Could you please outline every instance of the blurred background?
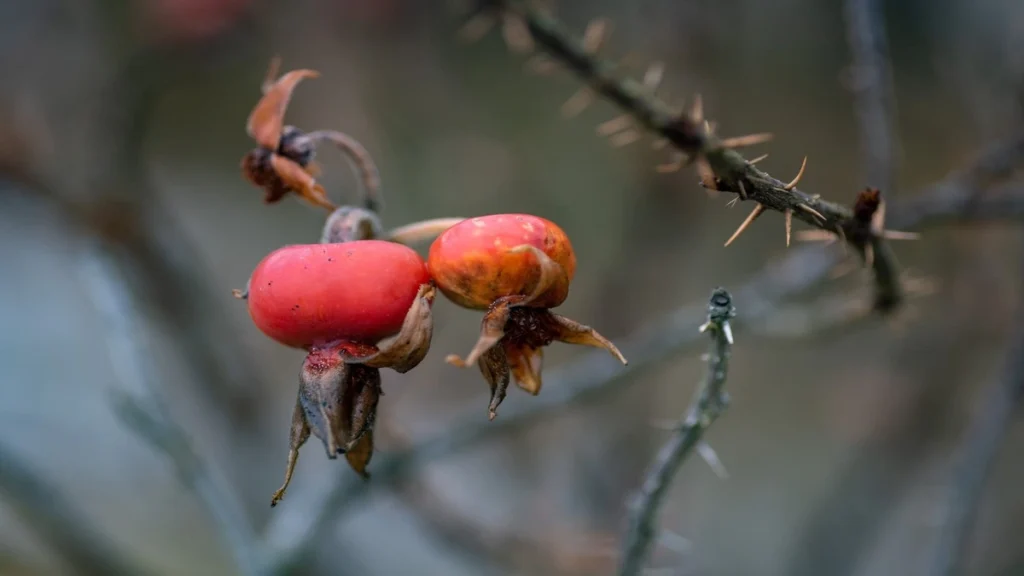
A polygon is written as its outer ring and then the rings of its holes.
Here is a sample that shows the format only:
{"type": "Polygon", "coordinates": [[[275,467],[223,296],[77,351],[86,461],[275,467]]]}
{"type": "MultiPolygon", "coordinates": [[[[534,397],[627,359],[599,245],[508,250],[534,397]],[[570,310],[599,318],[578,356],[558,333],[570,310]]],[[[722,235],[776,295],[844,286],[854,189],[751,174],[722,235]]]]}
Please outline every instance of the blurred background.
{"type": "MultiPolygon", "coordinates": [[[[569,120],[559,110],[580,84],[567,73],[532,75],[494,32],[473,45],[458,41],[459,6],[406,0],[81,0],[0,1],[3,86],[0,99],[0,574],[267,574],[237,562],[248,530],[261,559],[288,548],[301,550],[287,571],[298,574],[613,574],[628,500],[667,433],[656,424],[682,415],[703,372],[704,340],[582,401],[421,462],[400,480],[369,489],[326,517],[310,538],[303,530],[332,495],[361,485],[343,460],[327,460],[315,439],[305,447],[286,500],[272,511],[267,504],[282,477],[302,352],[278,346],[253,327],[243,303],[230,297],[264,255],[285,244],[317,242],[325,213],[289,198],[270,207],[239,172],[240,159],[253,145],[244,128],[271,57],[281,55],[284,69],[313,68],[322,74],[297,88],[286,121],[303,129],[336,128],[363,142],[381,169],[387,227],[428,218],[525,211],[554,220],[571,235],[580,265],[563,312],[617,341],[685,304],[701,307],[714,286],[738,289],[766,265],[787,257],[781,214],[769,213],[728,249],[721,246],[751,207],[725,208],[731,194],[709,197],[691,168],[665,175],[653,169],[671,157],[650,147],[651,136],[619,148],[594,130],[620,111],[601,101],[569,120]],[[248,527],[231,535],[195,474],[197,463],[181,467],[155,446],[114,410],[118,391],[154,401],[153,392],[248,527]]],[[[986,389],[1003,377],[1021,299],[1020,234],[1014,222],[951,222],[923,230],[923,240],[893,245],[901,265],[932,281],[937,291],[910,301],[894,323],[871,317],[823,331],[738,331],[728,382],[733,404],[706,437],[729,471],[724,480],[696,456],[681,467],[659,521],[663,532],[651,560],[652,574],[878,575],[922,573],[947,515],[943,503],[953,457],[986,389]]],[[[847,205],[867,183],[850,81],[850,55],[842,2],[738,0],[559,1],[556,14],[574,31],[603,16],[614,25],[604,55],[639,55],[638,77],[650,61],[665,63],[661,95],[673,103],[700,93],[720,135],[773,132],[777,138],[746,155],[772,154],[758,165],[785,182],[809,156],[801,189],[847,205]]],[[[1024,4],[1011,0],[890,1],[884,9],[896,98],[897,176],[888,197],[907,198],[965,165],[990,143],[1020,134],[1024,50],[1024,4]]],[[[385,370],[373,471],[412,443],[439,437],[468,422],[486,425],[487,388],[478,372],[446,365],[444,355],[468,352],[478,334],[480,315],[437,299],[432,354],[408,375],[385,370]]],[[[969,546],[970,575],[1024,575],[1023,425],[1010,426],[985,484],[969,546]]],[[[786,306],[868,298],[871,276],[859,272],[821,283],[786,306]]],[[[355,201],[358,182],[341,156],[322,150],[323,182],[335,202],[355,201]]],[[[556,344],[547,349],[548,369],[587,356],[584,348],[556,344]]],[[[510,417],[535,399],[513,388],[503,406],[510,417]]]]}

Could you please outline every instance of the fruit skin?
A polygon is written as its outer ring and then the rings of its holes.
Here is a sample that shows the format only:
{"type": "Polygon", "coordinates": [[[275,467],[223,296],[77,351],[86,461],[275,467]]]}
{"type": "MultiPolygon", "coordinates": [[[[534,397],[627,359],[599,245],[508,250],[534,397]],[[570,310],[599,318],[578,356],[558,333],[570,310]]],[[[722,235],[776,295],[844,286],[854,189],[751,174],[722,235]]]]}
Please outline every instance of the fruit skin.
{"type": "Polygon", "coordinates": [[[387,241],[364,240],[337,244],[291,245],[276,250],[265,257],[257,266],[250,277],[247,302],[250,315],[258,328],[269,337],[287,346],[308,349],[341,340],[372,344],[399,332],[420,286],[430,281],[424,260],[411,248],[387,241]]]}
{"type": "Polygon", "coordinates": [[[541,271],[534,255],[527,252],[509,252],[512,248],[522,245],[532,245],[545,253],[564,270],[565,274],[548,289],[530,303],[530,307],[551,308],[558,306],[566,299],[576,266],[575,254],[567,235],[558,225],[544,218],[526,214],[497,214],[468,219],[453,226],[438,236],[430,248],[427,264],[430,274],[443,294],[454,303],[467,308],[485,310],[500,298],[515,295],[528,295],[539,282],[541,271]]]}

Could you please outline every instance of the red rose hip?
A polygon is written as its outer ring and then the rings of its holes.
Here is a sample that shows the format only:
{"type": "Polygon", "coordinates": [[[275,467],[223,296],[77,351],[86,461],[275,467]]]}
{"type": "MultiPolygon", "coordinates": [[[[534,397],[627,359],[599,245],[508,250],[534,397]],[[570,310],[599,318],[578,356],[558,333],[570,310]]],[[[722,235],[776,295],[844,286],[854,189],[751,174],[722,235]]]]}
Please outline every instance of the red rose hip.
{"type": "Polygon", "coordinates": [[[373,449],[373,426],[381,388],[380,368],[390,368],[403,374],[418,365],[428,352],[432,335],[431,309],[435,291],[422,258],[409,247],[389,241],[357,240],[345,242],[287,246],[271,253],[259,263],[250,278],[247,290],[237,295],[247,300],[251,318],[264,334],[285,345],[308,350],[300,375],[298,395],[292,418],[289,452],[284,482],[271,499],[274,506],[282,498],[291,479],[300,448],[312,434],[321,440],[329,458],[344,454],[350,466],[364,477],[373,449]]]}
{"type": "Polygon", "coordinates": [[[269,337],[288,346],[306,349],[340,340],[371,344],[398,333],[421,285],[429,283],[429,276],[422,258],[412,249],[396,243],[376,240],[354,242],[288,246],[272,252],[259,263],[250,278],[248,300],[249,312],[256,326],[269,337]]]}
{"type": "Polygon", "coordinates": [[[462,368],[477,363],[491,390],[489,417],[494,418],[512,376],[521,388],[534,395],[540,392],[544,347],[556,340],[568,343],[604,348],[625,364],[626,360],[613,344],[590,327],[550,312],[567,298],[576,267],[576,256],[567,235],[558,225],[546,219],[526,214],[498,214],[467,219],[442,232],[432,244],[428,259],[428,269],[439,290],[454,303],[467,308],[486,310],[479,339],[465,360],[452,354],[446,360],[462,368]]]}

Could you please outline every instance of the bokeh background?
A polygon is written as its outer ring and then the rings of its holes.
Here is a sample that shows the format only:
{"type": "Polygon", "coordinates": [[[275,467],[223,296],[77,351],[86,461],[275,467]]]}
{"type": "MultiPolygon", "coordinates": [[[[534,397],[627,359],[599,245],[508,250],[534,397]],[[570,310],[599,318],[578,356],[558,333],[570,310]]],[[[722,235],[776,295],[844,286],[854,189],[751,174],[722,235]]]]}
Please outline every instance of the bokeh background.
{"type": "MultiPolygon", "coordinates": [[[[340,129],[364,143],[381,169],[388,227],[434,217],[526,211],[553,219],[570,234],[580,263],[564,312],[617,340],[687,303],[700,303],[719,285],[732,289],[786,253],[781,214],[769,213],[727,250],[722,245],[750,207],[725,208],[731,195],[709,197],[692,170],[657,174],[668,154],[650,149],[651,136],[621,148],[594,133],[596,125],[620,113],[602,101],[569,120],[558,109],[580,84],[567,74],[532,75],[494,32],[473,45],[457,41],[458,5],[404,0],[82,0],[0,1],[0,158],[5,173],[0,198],[0,574],[95,574],[86,562],[67,557],[66,531],[104,544],[135,574],[241,575],[224,532],[169,459],[116,416],[110,394],[159,389],[164,406],[243,509],[267,554],[296,535],[335,486],[355,479],[343,460],[328,461],[315,440],[304,449],[288,497],[273,511],[266,504],[282,477],[301,352],[279,346],[254,329],[243,304],[231,297],[263,256],[281,245],[317,241],[325,214],[291,199],[269,207],[239,173],[239,160],[252,145],[243,128],[271,56],[281,55],[284,67],[322,71],[297,89],[287,119],[303,129],[340,129]],[[97,306],[96,275],[118,269],[126,284],[106,304],[131,317],[130,340],[146,344],[111,353],[109,314],[97,306]]],[[[936,292],[912,300],[895,323],[871,317],[827,330],[778,337],[765,331],[738,331],[728,385],[733,403],[707,436],[729,472],[722,480],[697,456],[685,463],[671,489],[652,566],[667,574],[901,575],[919,573],[934,552],[953,455],[985,389],[1002,378],[1021,295],[1019,233],[1014,223],[953,223],[925,229],[922,241],[895,245],[900,264],[933,281],[936,292]]],[[[557,413],[503,431],[419,467],[402,482],[369,490],[318,530],[293,573],[350,575],[601,574],[613,573],[629,497],[667,433],[656,424],[682,414],[703,371],[702,343],[557,413]]],[[[810,0],[643,0],[627,2],[561,0],[556,13],[577,31],[598,16],[615,25],[604,54],[666,65],[661,94],[672,102],[700,93],[723,135],[771,131],[777,138],[749,154],[772,153],[760,166],[786,181],[809,155],[802,189],[848,204],[864,184],[842,3],[810,0]]],[[[887,2],[885,13],[895,90],[898,177],[889,197],[906,197],[967,163],[988,143],[1019,133],[1024,72],[1024,4],[1011,0],[887,2]]],[[[375,464],[411,443],[442,434],[469,414],[485,421],[487,389],[477,372],[447,366],[443,355],[468,352],[479,330],[479,315],[438,299],[433,352],[416,370],[402,376],[385,370],[375,464]]],[[[970,546],[970,575],[1023,575],[1024,426],[1011,426],[987,482],[970,546]]],[[[869,298],[870,277],[857,272],[826,283],[786,305],[869,298]]],[[[344,160],[325,148],[323,183],[337,202],[356,199],[357,183],[344,160]]],[[[549,368],[582,356],[585,349],[555,344],[546,351],[549,368]]],[[[506,410],[536,400],[510,389],[506,410]]]]}

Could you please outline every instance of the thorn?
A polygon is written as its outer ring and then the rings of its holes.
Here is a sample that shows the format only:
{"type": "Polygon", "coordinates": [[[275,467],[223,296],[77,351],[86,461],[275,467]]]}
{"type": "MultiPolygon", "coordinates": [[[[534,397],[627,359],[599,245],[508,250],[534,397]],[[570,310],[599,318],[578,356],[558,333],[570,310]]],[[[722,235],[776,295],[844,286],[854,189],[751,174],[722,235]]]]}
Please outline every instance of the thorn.
{"type": "Polygon", "coordinates": [[[696,123],[701,123],[704,119],[704,115],[702,99],[700,94],[696,94],[695,97],[694,102],[691,108],[690,116],[692,121],[696,123]]]}
{"type": "Polygon", "coordinates": [[[726,469],[713,448],[705,441],[699,441],[696,447],[698,452],[716,475],[722,480],[728,479],[729,475],[726,469]]]}
{"type": "Polygon", "coordinates": [[[703,124],[705,132],[707,136],[713,135],[716,127],[716,123],[704,119],[703,124]]]}
{"type": "Polygon", "coordinates": [[[772,133],[759,133],[723,139],[720,143],[723,147],[732,149],[751,146],[764,143],[772,140],[774,136],[772,133]]]}
{"type": "Polygon", "coordinates": [[[528,59],[524,65],[524,70],[528,73],[544,76],[550,75],[556,72],[560,68],[560,64],[556,61],[541,54],[536,54],[528,59]]]}
{"type": "Polygon", "coordinates": [[[474,43],[482,39],[492,29],[496,22],[494,15],[488,12],[481,12],[471,17],[458,31],[457,36],[459,40],[468,44],[474,43]]]}
{"type": "Polygon", "coordinates": [[[920,238],[920,234],[911,232],[884,230],[881,235],[884,238],[890,240],[917,240],[920,238]]]}
{"type": "Polygon", "coordinates": [[[764,160],[765,159],[770,155],[766,153],[758,157],[748,161],[748,164],[753,165],[764,160]]]}
{"type": "Polygon", "coordinates": [[[713,190],[717,190],[716,178],[713,170],[705,158],[702,156],[697,159],[696,164],[697,170],[699,174],[701,182],[706,189],[713,190]]]}
{"type": "Polygon", "coordinates": [[[609,136],[615,133],[623,130],[632,127],[633,123],[632,117],[628,113],[599,124],[596,130],[597,134],[601,136],[609,136]]]}
{"type": "Polygon", "coordinates": [[[662,138],[657,138],[651,142],[651,148],[656,151],[664,149],[669,143],[668,139],[662,138]]]}
{"type": "Polygon", "coordinates": [[[790,208],[784,211],[785,217],[786,247],[790,246],[792,227],[793,212],[790,208]]]}
{"type": "Polygon", "coordinates": [[[731,208],[733,207],[739,202],[740,198],[739,196],[736,197],[731,200],[726,204],[727,208],[731,208]]]}
{"type": "Polygon", "coordinates": [[[507,45],[512,52],[522,54],[532,52],[534,48],[534,44],[532,35],[522,18],[509,12],[503,12],[501,16],[502,22],[502,31],[503,37],[507,45]]]}
{"type": "Polygon", "coordinates": [[[864,246],[864,259],[866,267],[872,267],[874,262],[874,248],[872,244],[869,243],[864,246]]]}
{"type": "Polygon", "coordinates": [[[561,111],[564,116],[568,118],[575,117],[586,109],[594,100],[595,95],[589,87],[585,86],[576,91],[562,106],[561,111]]]}
{"type": "Polygon", "coordinates": [[[805,156],[800,169],[798,173],[793,180],[784,186],[784,190],[790,191],[794,189],[803,176],[806,166],[807,161],[807,157],[805,156]]]}
{"type": "Polygon", "coordinates": [[[663,78],[664,68],[664,64],[660,62],[655,62],[649,66],[643,77],[642,82],[643,86],[649,91],[655,93],[663,78]]]}
{"type": "Polygon", "coordinates": [[[726,242],[724,246],[727,247],[737,238],[765,211],[765,207],[761,204],[757,204],[756,206],[746,219],[726,242]]]}
{"type": "Polygon", "coordinates": [[[609,138],[609,141],[612,146],[617,148],[626,146],[635,142],[641,139],[643,134],[638,130],[631,128],[614,135],[609,138]]]}
{"type": "Polygon", "coordinates": [[[819,219],[822,223],[826,222],[826,218],[819,212],[809,206],[802,203],[797,205],[797,209],[798,208],[814,216],[819,219]]]}
{"type": "Polygon", "coordinates": [[[711,326],[711,322],[707,321],[699,327],[699,332],[701,333],[705,333],[711,326]]]}
{"type": "Polygon", "coordinates": [[[727,321],[722,324],[724,334],[728,343],[733,346],[734,340],[730,322],[727,321]]]}
{"type": "Polygon", "coordinates": [[[745,201],[748,197],[745,187],[742,180],[738,180],[737,182],[739,189],[739,198],[745,201]]]}
{"type": "Polygon", "coordinates": [[[669,173],[676,172],[682,169],[685,164],[686,156],[681,153],[676,153],[673,160],[669,162],[661,164],[655,166],[655,170],[659,173],[669,173]]]}
{"type": "Polygon", "coordinates": [[[585,52],[591,55],[595,55],[600,49],[607,37],[609,28],[610,22],[607,18],[598,18],[590,22],[585,30],[582,40],[582,45],[585,52]]]}
{"type": "Polygon", "coordinates": [[[802,230],[796,232],[797,241],[814,242],[825,242],[828,244],[835,242],[839,237],[835,234],[826,230],[802,230]]]}

